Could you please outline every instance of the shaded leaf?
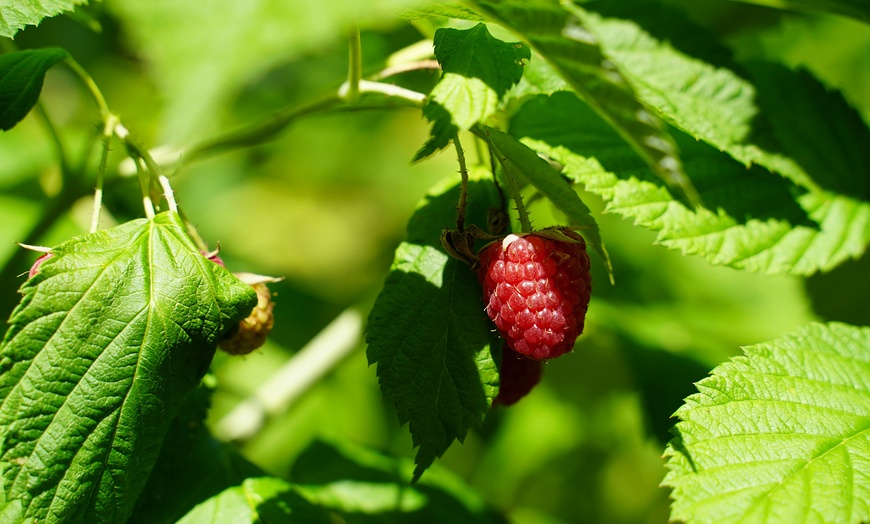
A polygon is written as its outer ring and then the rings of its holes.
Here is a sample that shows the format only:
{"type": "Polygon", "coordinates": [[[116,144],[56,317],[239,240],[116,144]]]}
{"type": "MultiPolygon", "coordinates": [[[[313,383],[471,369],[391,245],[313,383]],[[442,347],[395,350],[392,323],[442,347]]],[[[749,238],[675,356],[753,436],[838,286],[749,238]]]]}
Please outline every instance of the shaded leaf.
{"type": "Polygon", "coordinates": [[[165,437],[160,453],[128,524],[173,524],[200,503],[228,488],[239,485],[245,478],[260,476],[264,473],[227,444],[219,442],[212,436],[205,424],[206,413],[210,405],[212,390],[206,383],[214,380],[213,375],[207,375],[200,386],[187,396],[165,437]]]}
{"type": "Polygon", "coordinates": [[[735,0],[741,2],[757,4],[782,9],[816,11],[827,12],[851,17],[866,23],[870,23],[870,5],[863,0],[735,0]]]}
{"type": "Polygon", "coordinates": [[[785,180],[757,167],[748,170],[726,155],[682,133],[675,132],[687,170],[704,201],[706,207],[690,210],[677,201],[651,175],[642,163],[632,158],[626,146],[607,124],[569,93],[559,93],[549,97],[539,97],[525,104],[513,119],[510,132],[536,150],[563,164],[565,173],[590,191],[600,195],[608,202],[606,210],[633,219],[637,224],[659,232],[657,242],[687,254],[698,254],[712,263],[768,273],[810,274],[833,267],[864,252],[870,239],[870,203],[825,192],[805,193],[785,180]]]}
{"type": "Polygon", "coordinates": [[[585,21],[580,17],[585,12],[573,4],[544,0],[523,1],[513,0],[479,0],[474,3],[479,9],[518,34],[543,56],[574,91],[608,121],[655,173],[669,184],[679,189],[678,195],[687,197],[693,204],[698,202],[697,194],[685,175],[673,140],[668,134],[659,118],[645,107],[621,73],[603,53],[596,38],[585,26],[585,21]]]}
{"type": "Polygon", "coordinates": [[[168,427],[186,395],[197,386],[212,357],[218,337],[248,314],[257,301],[252,288],[232,276],[228,271],[203,257],[192,243],[177,213],[163,213],[150,220],[138,220],[110,229],[78,237],[57,246],[35,275],[22,286],[24,297],[13,314],[0,353],[0,431],[2,442],[3,485],[8,499],[21,501],[22,518],[39,521],[103,523],[122,522],[128,517],[154,463],[168,427]]]}
{"type": "Polygon", "coordinates": [[[504,523],[505,519],[486,506],[482,499],[454,474],[445,468],[433,466],[424,478],[412,485],[408,484],[413,475],[414,465],[410,460],[387,457],[370,450],[345,443],[330,443],[316,440],[298,458],[291,472],[295,488],[311,502],[326,506],[340,514],[348,523],[389,522],[414,524],[419,522],[484,523],[504,523]]]}
{"type": "Polygon", "coordinates": [[[22,51],[0,55],[0,129],[7,131],[12,128],[25,117],[37,102],[41,92],[45,75],[50,68],[67,57],[68,53],[64,50],[59,48],[46,48],[44,49],[22,51]]]}
{"type": "Polygon", "coordinates": [[[675,428],[676,437],[666,450],[668,473],[663,483],[673,488],[672,519],[691,523],[770,522],[860,522],[870,519],[870,353],[870,329],[832,323],[811,325],[775,341],[745,348],[744,355],[715,368],[711,376],[696,384],[700,392],[689,397],[675,415],[680,419],[675,428]]]}
{"type": "Polygon", "coordinates": [[[87,0],[41,0],[37,2],[17,0],[0,0],[0,37],[12,38],[20,30],[29,25],[37,25],[45,18],[54,16],[64,12],[73,10],[75,6],[87,3],[87,0]]]}
{"type": "Polygon", "coordinates": [[[273,477],[257,477],[244,480],[241,485],[229,488],[200,504],[179,520],[179,524],[334,524],[328,511],[312,504],[297,493],[292,485],[281,479],[273,477]]]}
{"type": "MultiPolygon", "coordinates": [[[[454,184],[428,197],[409,222],[408,239],[398,247],[390,274],[370,314],[367,332],[369,364],[376,364],[381,390],[385,398],[394,402],[400,422],[409,424],[414,445],[418,448],[414,478],[418,479],[429,465],[456,440],[463,440],[469,429],[480,424],[497,392],[498,373],[492,352],[496,339],[481,300],[481,289],[475,275],[468,266],[448,256],[440,244],[440,232],[455,223],[458,186],[454,184]]],[[[468,220],[472,223],[485,224],[488,207],[501,205],[492,182],[470,183],[468,220]]]]}

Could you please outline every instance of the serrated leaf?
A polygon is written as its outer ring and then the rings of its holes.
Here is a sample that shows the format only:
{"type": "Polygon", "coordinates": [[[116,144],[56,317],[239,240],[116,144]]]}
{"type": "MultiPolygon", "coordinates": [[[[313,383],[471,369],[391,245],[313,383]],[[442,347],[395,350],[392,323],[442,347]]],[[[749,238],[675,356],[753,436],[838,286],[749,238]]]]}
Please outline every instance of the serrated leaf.
{"type": "Polygon", "coordinates": [[[764,62],[749,63],[750,74],[758,89],[759,103],[777,139],[789,156],[798,162],[816,184],[829,191],[863,200],[870,200],[870,180],[867,175],[870,170],[870,131],[856,110],[850,107],[839,91],[829,91],[806,71],[792,71],[781,65],[764,62]]]}
{"type": "Polygon", "coordinates": [[[186,394],[195,388],[211,360],[219,336],[248,314],[257,301],[253,289],[199,254],[176,213],[163,213],[150,220],[136,220],[117,227],[78,237],[57,246],[35,275],[22,286],[23,299],[13,314],[0,353],[0,461],[3,465],[3,485],[8,498],[22,502],[22,518],[38,521],[102,523],[122,522],[128,517],[154,463],[166,431],[186,394]]]}
{"type": "Polygon", "coordinates": [[[746,3],[750,3],[789,10],[802,10],[827,12],[851,17],[866,23],[870,23],[870,4],[863,0],[735,0],[746,3]]]}
{"type": "Polygon", "coordinates": [[[568,225],[579,228],[590,246],[600,255],[612,281],[612,265],[602,240],[598,226],[589,209],[567,182],[553,167],[528,147],[507,134],[489,127],[483,127],[481,134],[494,150],[498,158],[512,170],[511,174],[531,184],[557,208],[565,214],[569,221],[568,225]]]}
{"type": "Polygon", "coordinates": [[[479,495],[447,468],[434,465],[418,483],[408,486],[415,466],[411,460],[388,457],[367,449],[347,443],[315,441],[297,458],[291,472],[295,488],[311,502],[331,509],[352,522],[354,514],[370,516],[371,521],[414,524],[421,522],[448,522],[452,524],[505,523],[505,518],[486,506],[479,495]]]}
{"type": "Polygon", "coordinates": [[[619,137],[596,115],[569,93],[559,93],[550,97],[539,97],[525,104],[512,121],[510,132],[535,150],[563,164],[565,173],[590,191],[600,195],[608,202],[606,210],[633,219],[636,224],[659,232],[657,242],[684,253],[701,255],[711,263],[767,273],[790,273],[806,275],[833,267],[864,252],[870,239],[870,203],[825,192],[805,193],[785,180],[757,167],[749,169],[713,148],[674,130],[689,175],[707,207],[690,210],[678,202],[650,174],[643,164],[634,158],[619,137]]]}
{"type": "Polygon", "coordinates": [[[0,37],[12,38],[20,30],[29,25],[37,25],[45,18],[51,17],[67,11],[73,10],[75,6],[87,3],[87,0],[41,0],[37,2],[17,0],[0,0],[0,37]]]}
{"type": "Polygon", "coordinates": [[[430,94],[423,113],[433,124],[432,137],[416,155],[414,161],[425,158],[447,145],[458,130],[466,131],[476,123],[486,121],[496,110],[500,100],[511,87],[519,81],[523,73],[523,65],[530,57],[530,50],[526,45],[518,42],[508,43],[495,38],[489,32],[484,23],[469,29],[440,28],[435,32],[434,43],[435,54],[444,74],[430,94]]]}
{"type": "MultiPolygon", "coordinates": [[[[439,243],[441,231],[455,223],[458,188],[454,183],[447,191],[430,195],[409,222],[408,241],[399,245],[390,274],[370,314],[367,332],[369,364],[376,364],[381,390],[385,398],[394,402],[400,422],[409,424],[414,445],[418,448],[414,481],[456,440],[462,441],[470,428],[480,425],[497,391],[498,373],[491,349],[498,343],[481,302],[481,289],[475,275],[468,266],[448,256],[439,243]]],[[[492,182],[470,183],[468,207],[470,223],[485,224],[487,208],[501,205],[492,182]]]]}
{"type": "MultiPolygon", "coordinates": [[[[807,189],[835,191],[839,188],[825,185],[830,178],[825,169],[816,169],[816,163],[805,164],[807,152],[777,139],[789,138],[797,131],[804,133],[802,140],[813,145],[811,154],[817,154],[816,144],[832,145],[834,149],[829,156],[853,158],[867,150],[867,143],[845,136],[832,142],[830,133],[851,124],[855,112],[834,95],[824,97],[824,90],[815,81],[792,74],[771,78],[766,69],[782,70],[781,66],[765,63],[753,68],[759,72],[755,83],[736,65],[728,59],[710,57],[707,50],[692,44],[710,35],[677,10],[654,1],[640,0],[629,5],[611,2],[593,2],[583,6],[587,10],[584,19],[610,58],[618,64],[643,100],[660,112],[669,123],[727,153],[746,165],[759,164],[786,177],[807,189]],[[791,121],[799,111],[802,125],[793,130],[791,121]],[[685,34],[694,35],[692,41],[677,45],[674,41],[686,39],[685,34]],[[789,111],[781,111],[783,96],[789,103],[789,111]],[[794,108],[815,108],[812,112],[794,108]]],[[[860,171],[849,174],[852,180],[863,177],[860,171]]]]}
{"type": "Polygon", "coordinates": [[[668,473],[663,484],[673,488],[672,519],[692,523],[782,523],[827,522],[857,523],[870,520],[870,329],[833,323],[808,325],[794,334],[763,344],[744,348],[744,355],[717,367],[710,376],[697,384],[700,393],[688,397],[677,413],[676,437],[666,449],[668,473]]]}
{"type": "Polygon", "coordinates": [[[41,49],[21,51],[0,55],[0,130],[7,131],[12,128],[25,117],[37,102],[42,88],[45,75],[50,68],[67,57],[68,53],[64,50],[59,48],[45,48],[41,49]]]}
{"type": "Polygon", "coordinates": [[[685,175],[673,140],[668,134],[659,118],[645,107],[621,73],[603,53],[596,38],[585,26],[580,16],[585,12],[574,4],[543,0],[522,1],[514,0],[479,0],[472,3],[505,26],[521,35],[547,60],[574,91],[608,121],[654,172],[693,203],[698,203],[697,193],[685,175]]]}

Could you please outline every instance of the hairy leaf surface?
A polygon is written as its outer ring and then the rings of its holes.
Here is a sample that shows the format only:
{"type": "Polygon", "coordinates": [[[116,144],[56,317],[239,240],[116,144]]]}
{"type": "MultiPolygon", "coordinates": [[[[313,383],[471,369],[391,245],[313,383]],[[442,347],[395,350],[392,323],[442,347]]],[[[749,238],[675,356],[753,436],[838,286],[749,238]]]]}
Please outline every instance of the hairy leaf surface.
{"type": "MultiPolygon", "coordinates": [[[[392,270],[370,314],[367,335],[369,364],[376,364],[381,390],[385,398],[394,401],[400,422],[409,424],[414,445],[418,447],[414,480],[456,440],[463,440],[469,428],[479,425],[497,392],[498,374],[492,351],[497,342],[481,300],[481,289],[470,267],[448,256],[440,244],[440,231],[454,224],[459,187],[451,185],[446,191],[430,195],[409,222],[408,239],[397,248],[392,270]]],[[[485,225],[487,208],[500,204],[492,182],[472,183],[469,193],[469,221],[485,225]]]]}
{"type": "Polygon", "coordinates": [[[575,5],[546,0],[519,1],[515,0],[479,0],[473,3],[482,11],[517,33],[544,57],[571,88],[609,122],[613,127],[658,176],[675,187],[692,202],[698,203],[697,193],[684,173],[673,139],[667,132],[661,120],[641,102],[624,76],[603,53],[598,41],[579,16],[584,12],[575,5]]]}
{"type": "Polygon", "coordinates": [[[640,0],[631,4],[595,1],[586,5],[584,20],[599,39],[608,56],[618,65],[644,101],[659,111],[666,120],[691,135],[729,154],[745,165],[759,164],[811,190],[825,190],[865,199],[868,193],[841,192],[842,187],[854,186],[867,169],[868,131],[856,112],[846,104],[838,93],[829,93],[808,74],[790,72],[778,64],[756,63],[748,72],[710,45],[697,45],[711,40],[709,33],[695,25],[681,12],[654,1],[640,0]],[[840,172],[838,159],[862,159],[862,163],[846,173],[840,172]]]}
{"type": "Polygon", "coordinates": [[[713,263],[767,273],[809,274],[831,268],[864,252],[870,239],[870,203],[823,191],[805,192],[787,181],[758,167],[748,169],[721,152],[675,130],[687,170],[705,203],[705,207],[690,210],[674,199],[670,192],[657,181],[608,126],[570,93],[559,93],[549,97],[542,96],[529,101],[514,117],[510,132],[536,150],[563,164],[565,173],[590,191],[600,195],[608,202],[607,210],[633,219],[637,224],[659,232],[657,242],[687,254],[698,254],[713,263]]]}
{"type": "Polygon", "coordinates": [[[22,286],[23,299],[13,314],[0,353],[0,460],[7,499],[20,503],[21,517],[36,521],[107,523],[126,521],[154,463],[167,430],[185,395],[195,388],[210,362],[219,336],[248,314],[257,301],[253,289],[201,255],[191,242],[177,213],[163,213],[150,220],[138,220],[110,229],[78,237],[57,246],[35,275],[22,286]]]}
{"type": "Polygon", "coordinates": [[[417,154],[413,160],[421,160],[447,145],[451,137],[459,130],[469,130],[475,123],[483,122],[493,114],[505,93],[522,78],[524,64],[530,57],[530,50],[526,45],[518,42],[508,43],[495,38],[490,33],[482,23],[466,30],[443,28],[436,30],[434,41],[435,54],[444,74],[430,94],[423,112],[433,124],[432,137],[417,154]]]}
{"type": "Polygon", "coordinates": [[[674,488],[671,519],[694,523],[864,522],[870,519],[870,329],[838,324],[813,324],[775,341],[745,348],[745,354],[714,369],[711,376],[696,384],[700,392],[689,397],[677,413],[676,437],[666,451],[668,473],[663,484],[674,488]]]}
{"type": "Polygon", "coordinates": [[[13,0],[0,0],[0,37],[12,38],[20,30],[29,25],[37,25],[45,18],[54,16],[64,12],[73,10],[78,5],[86,4],[88,0],[41,0],[37,2],[33,1],[13,0]]]}
{"type": "Polygon", "coordinates": [[[21,51],[0,55],[0,130],[7,131],[12,128],[25,117],[37,102],[41,92],[45,75],[50,68],[67,57],[68,53],[64,50],[59,48],[46,48],[42,49],[21,51]]]}

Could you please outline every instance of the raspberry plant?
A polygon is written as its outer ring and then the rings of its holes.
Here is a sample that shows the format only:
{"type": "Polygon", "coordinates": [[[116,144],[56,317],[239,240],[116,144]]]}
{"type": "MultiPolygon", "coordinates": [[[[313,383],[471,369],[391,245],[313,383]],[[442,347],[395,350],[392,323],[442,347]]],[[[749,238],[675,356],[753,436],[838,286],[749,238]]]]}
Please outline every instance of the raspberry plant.
{"type": "Polygon", "coordinates": [[[58,0],[40,4],[10,0],[0,7],[0,221],[0,316],[9,320],[0,348],[0,522],[137,523],[349,522],[867,522],[870,518],[870,309],[866,292],[870,233],[869,9],[859,2],[808,0],[775,3],[789,11],[734,2],[497,0],[238,3],[220,0],[206,9],[191,0],[164,2],[58,0]],[[497,263],[534,266],[511,277],[497,263]]]}

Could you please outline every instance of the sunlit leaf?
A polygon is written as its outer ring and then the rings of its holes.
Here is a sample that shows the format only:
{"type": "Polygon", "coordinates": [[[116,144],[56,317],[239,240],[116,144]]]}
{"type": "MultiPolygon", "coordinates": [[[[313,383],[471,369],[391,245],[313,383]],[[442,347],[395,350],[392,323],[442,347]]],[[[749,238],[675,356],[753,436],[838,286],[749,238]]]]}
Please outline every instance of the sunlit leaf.
{"type": "Polygon", "coordinates": [[[530,57],[529,47],[519,42],[508,43],[495,38],[491,35],[484,24],[479,24],[467,30],[444,28],[436,30],[434,41],[435,55],[443,71],[443,76],[430,94],[423,112],[433,124],[432,137],[415,157],[415,161],[426,157],[448,144],[451,137],[459,130],[469,130],[475,123],[484,122],[495,112],[502,97],[522,77],[524,64],[530,57]]]}
{"type": "Polygon", "coordinates": [[[634,220],[636,224],[659,232],[657,242],[687,254],[698,254],[713,263],[767,273],[811,274],[817,271],[830,269],[842,262],[863,253],[870,238],[870,203],[826,192],[804,192],[787,181],[758,167],[749,170],[723,153],[679,132],[675,132],[688,173],[706,205],[691,211],[675,199],[630,152],[621,139],[599,118],[568,92],[529,101],[514,117],[510,132],[533,148],[564,165],[564,172],[591,192],[601,195],[608,203],[606,210],[634,220]]]}
{"type": "Polygon", "coordinates": [[[696,204],[698,200],[696,192],[685,175],[673,140],[668,134],[659,118],[646,108],[622,74],[603,53],[598,41],[585,25],[585,21],[580,17],[584,12],[574,4],[543,0],[522,1],[514,0],[479,0],[474,3],[479,9],[518,34],[543,56],[568,85],[587,103],[591,105],[611,125],[658,176],[678,189],[678,195],[696,204]]]}
{"type": "Polygon", "coordinates": [[[73,10],[75,6],[87,3],[87,0],[41,0],[37,2],[21,0],[0,0],[0,37],[12,37],[27,25],[37,25],[45,18],[54,16],[64,12],[73,10]]]}
{"type": "Polygon", "coordinates": [[[745,348],[745,354],[714,369],[711,376],[696,384],[700,392],[689,397],[677,413],[676,437],[666,451],[668,472],[663,484],[674,488],[671,519],[691,523],[736,523],[863,522],[870,519],[870,329],[838,324],[814,324],[775,341],[745,348]]]}
{"type": "Polygon", "coordinates": [[[249,313],[256,301],[253,289],[198,253],[176,213],[163,213],[151,220],[136,220],[117,227],[72,239],[58,246],[22,288],[23,299],[14,313],[0,351],[0,427],[4,489],[8,499],[21,503],[22,517],[32,521],[95,522],[123,522],[129,515],[158,454],[164,436],[184,397],[197,386],[213,355],[218,337],[249,313]]]}

